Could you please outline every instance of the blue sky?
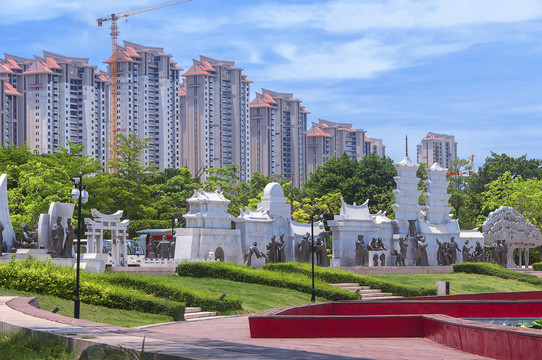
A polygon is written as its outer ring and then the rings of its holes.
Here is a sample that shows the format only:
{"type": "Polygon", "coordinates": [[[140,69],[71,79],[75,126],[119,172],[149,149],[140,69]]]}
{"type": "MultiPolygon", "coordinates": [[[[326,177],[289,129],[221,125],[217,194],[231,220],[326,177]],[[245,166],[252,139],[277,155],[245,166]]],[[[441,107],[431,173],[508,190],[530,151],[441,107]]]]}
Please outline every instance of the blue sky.
{"type": "MultiPolygon", "coordinates": [[[[408,134],[411,159],[415,159],[415,146],[428,131],[456,135],[460,158],[476,155],[476,166],[480,166],[491,151],[515,156],[542,157],[542,1],[537,0],[276,0],[194,0],[186,3],[129,17],[119,22],[121,33],[119,39],[151,46],[162,46],[182,68],[188,69],[193,58],[203,55],[223,60],[234,60],[254,82],[252,92],[265,88],[281,92],[293,92],[311,112],[308,120],[316,122],[318,118],[340,122],[352,122],[356,128],[365,128],[369,137],[382,138],[392,159],[399,161],[404,157],[404,137],[408,134]]],[[[110,13],[158,4],[162,0],[17,0],[0,0],[0,52],[26,57],[38,56],[45,50],[69,56],[88,57],[91,64],[105,69],[103,62],[110,54],[109,25],[98,28],[95,20],[110,13]]]]}

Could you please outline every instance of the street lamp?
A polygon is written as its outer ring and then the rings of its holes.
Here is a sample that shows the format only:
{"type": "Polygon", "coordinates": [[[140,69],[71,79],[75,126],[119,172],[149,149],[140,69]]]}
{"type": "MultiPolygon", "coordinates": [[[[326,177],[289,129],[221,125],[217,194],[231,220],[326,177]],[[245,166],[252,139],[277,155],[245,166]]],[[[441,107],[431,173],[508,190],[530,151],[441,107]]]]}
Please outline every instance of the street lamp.
{"type": "MultiPolygon", "coordinates": [[[[314,212],[312,212],[311,215],[311,253],[312,275],[312,281],[311,298],[311,302],[315,302],[316,298],[315,287],[315,282],[314,261],[314,212]]],[[[322,220],[323,218],[324,217],[320,216],[319,226],[320,230],[324,228],[324,224],[322,220]]]]}
{"type": "Polygon", "coordinates": [[[83,173],[79,172],[79,176],[71,179],[74,184],[74,189],[72,189],[71,194],[72,199],[78,202],[78,227],[77,246],[76,269],[76,285],[75,289],[74,310],[74,318],[80,319],[80,303],[79,294],[80,272],[80,254],[81,232],[81,205],[87,203],[89,195],[82,183],[82,174],[83,173]]]}

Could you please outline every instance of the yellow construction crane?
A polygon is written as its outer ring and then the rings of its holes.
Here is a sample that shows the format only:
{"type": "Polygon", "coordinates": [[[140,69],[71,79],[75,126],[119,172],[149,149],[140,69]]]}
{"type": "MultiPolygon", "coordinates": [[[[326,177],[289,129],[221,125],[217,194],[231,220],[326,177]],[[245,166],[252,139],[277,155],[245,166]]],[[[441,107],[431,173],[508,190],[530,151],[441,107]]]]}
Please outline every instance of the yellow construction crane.
{"type": "MultiPolygon", "coordinates": [[[[192,0],[179,0],[166,2],[152,6],[130,10],[118,13],[114,13],[104,18],[97,19],[98,27],[102,26],[104,22],[111,21],[111,39],[112,47],[111,70],[112,81],[111,96],[111,108],[112,152],[113,150],[112,156],[115,160],[117,157],[117,138],[118,132],[117,105],[118,95],[119,93],[117,87],[118,72],[117,51],[117,39],[119,33],[117,23],[118,19],[141,13],[150,11],[191,1],[192,0]]],[[[116,168],[114,167],[112,172],[116,173],[116,168]]]]}

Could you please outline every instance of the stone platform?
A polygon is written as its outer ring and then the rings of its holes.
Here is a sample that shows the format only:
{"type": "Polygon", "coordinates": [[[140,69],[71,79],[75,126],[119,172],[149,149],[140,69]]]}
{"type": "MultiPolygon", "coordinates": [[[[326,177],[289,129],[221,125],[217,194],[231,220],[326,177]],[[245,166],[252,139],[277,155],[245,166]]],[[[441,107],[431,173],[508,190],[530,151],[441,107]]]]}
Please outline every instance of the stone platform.
{"type": "Polygon", "coordinates": [[[34,336],[50,336],[51,333],[62,337],[71,348],[81,353],[86,347],[100,343],[140,350],[144,338],[146,352],[157,353],[152,359],[159,360],[186,359],[228,359],[243,360],[266,359],[306,359],[325,360],[330,359],[345,360],[349,359],[384,360],[432,359],[474,360],[487,358],[460,351],[423,338],[373,338],[369,339],[339,338],[331,340],[318,338],[306,339],[254,339],[250,337],[248,316],[226,317],[206,320],[172,323],[142,328],[125,328],[70,318],[39,309],[30,305],[31,298],[0,297],[0,328],[2,332],[22,329],[34,336]]]}

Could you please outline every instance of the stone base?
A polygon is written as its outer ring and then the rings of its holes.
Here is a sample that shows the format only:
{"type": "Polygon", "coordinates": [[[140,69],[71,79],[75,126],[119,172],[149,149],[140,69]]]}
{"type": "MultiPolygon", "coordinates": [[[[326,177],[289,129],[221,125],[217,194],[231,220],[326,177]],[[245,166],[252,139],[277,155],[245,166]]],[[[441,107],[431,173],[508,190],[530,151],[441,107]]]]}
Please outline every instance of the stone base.
{"type": "Polygon", "coordinates": [[[369,267],[373,267],[377,266],[379,267],[384,266],[388,266],[389,263],[390,265],[390,257],[392,257],[389,253],[389,251],[383,250],[381,251],[369,251],[369,261],[368,265],[369,267]],[[381,264],[380,260],[380,256],[381,254],[385,254],[385,264],[381,264]],[[378,265],[374,264],[373,258],[376,254],[379,258],[378,259],[378,265]]]}
{"type": "Polygon", "coordinates": [[[82,255],[80,263],[80,269],[85,270],[92,272],[96,272],[101,273],[105,271],[105,267],[110,257],[106,254],[100,253],[86,253],[82,255]]]}

